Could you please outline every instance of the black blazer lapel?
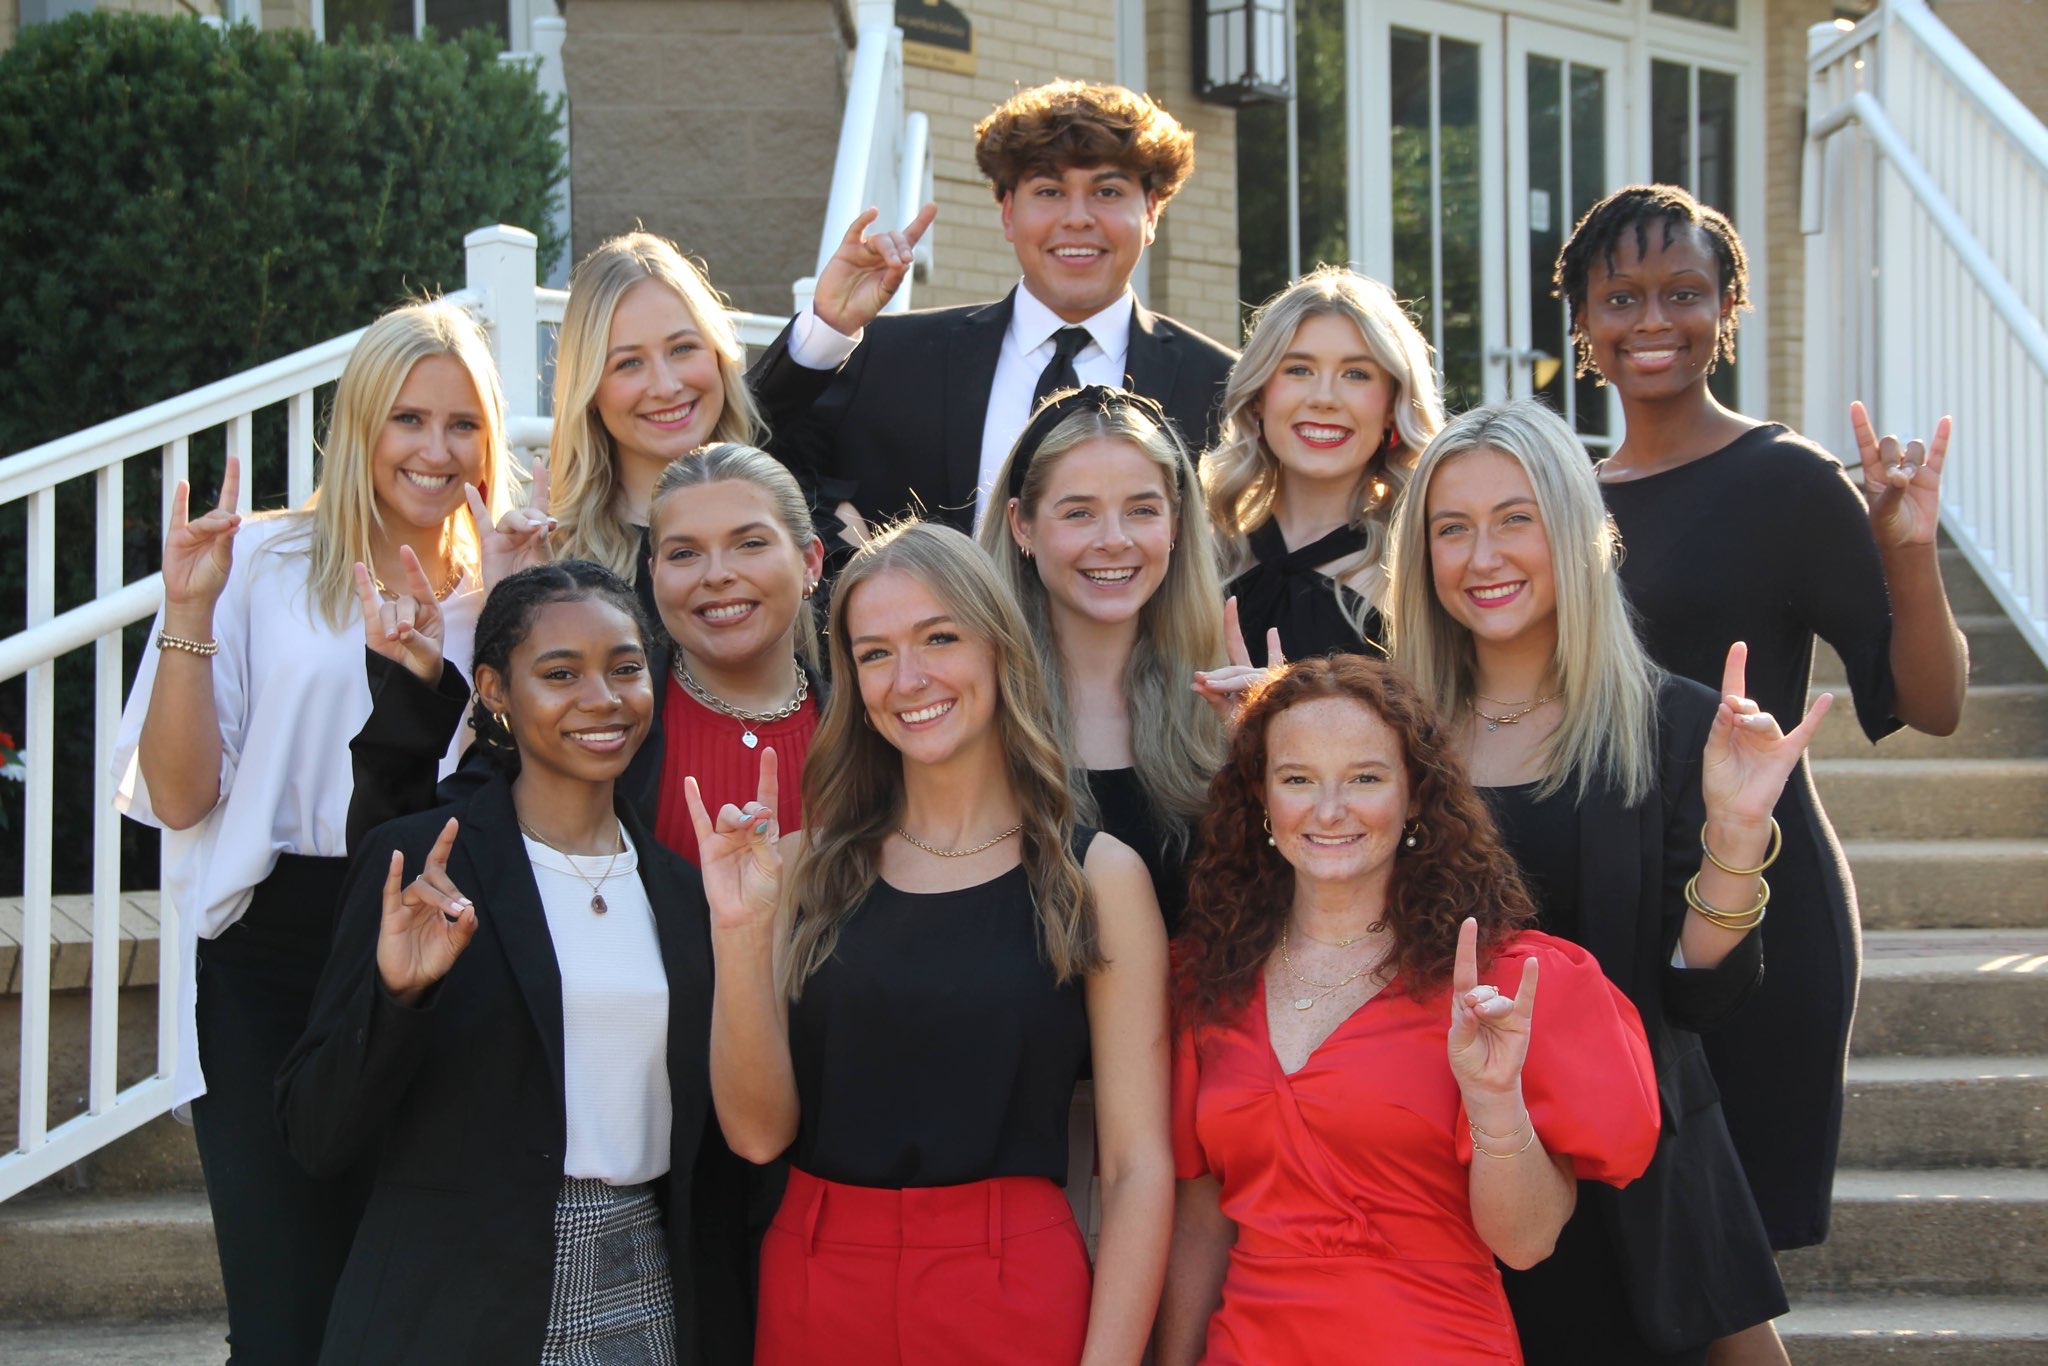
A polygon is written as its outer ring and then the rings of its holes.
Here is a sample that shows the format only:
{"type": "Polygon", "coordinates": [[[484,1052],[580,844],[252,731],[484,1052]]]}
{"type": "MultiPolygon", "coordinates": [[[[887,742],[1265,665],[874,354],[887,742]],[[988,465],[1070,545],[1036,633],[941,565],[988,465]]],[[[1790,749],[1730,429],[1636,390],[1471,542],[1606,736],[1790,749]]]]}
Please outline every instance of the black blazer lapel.
{"type": "MultiPolygon", "coordinates": [[[[1170,332],[1159,327],[1157,318],[1140,303],[1134,301],[1132,322],[1127,344],[1126,387],[1131,391],[1152,398],[1172,413],[1176,411],[1173,390],[1180,362],[1180,353],[1170,332]]],[[[1192,449],[1198,448],[1203,433],[1182,430],[1192,449]]]]}
{"type": "Polygon", "coordinates": [[[466,816],[474,887],[458,878],[457,885],[473,898],[498,940],[533,1017],[551,1072],[557,1098],[566,1113],[562,989],[557,959],[506,781],[497,777],[473,797],[466,816]]]}
{"type": "MultiPolygon", "coordinates": [[[[943,432],[947,506],[972,508],[979,479],[981,449],[994,376],[1013,306],[1014,291],[1000,300],[965,314],[954,324],[946,341],[946,379],[943,432]]],[[[915,394],[898,396],[899,401],[915,401],[915,394]]],[[[935,514],[938,509],[927,508],[925,515],[935,514]]]]}

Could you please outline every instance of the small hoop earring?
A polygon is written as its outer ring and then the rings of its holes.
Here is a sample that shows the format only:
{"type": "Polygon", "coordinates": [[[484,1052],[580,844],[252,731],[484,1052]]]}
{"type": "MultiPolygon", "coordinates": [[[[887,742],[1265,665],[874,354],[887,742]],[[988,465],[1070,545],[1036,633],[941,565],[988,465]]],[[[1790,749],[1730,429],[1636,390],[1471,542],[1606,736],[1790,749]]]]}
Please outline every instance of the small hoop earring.
{"type": "Polygon", "coordinates": [[[1270,821],[1270,814],[1268,813],[1262,817],[1262,823],[1267,835],[1266,842],[1269,846],[1276,846],[1276,841],[1273,836],[1270,821]]]}

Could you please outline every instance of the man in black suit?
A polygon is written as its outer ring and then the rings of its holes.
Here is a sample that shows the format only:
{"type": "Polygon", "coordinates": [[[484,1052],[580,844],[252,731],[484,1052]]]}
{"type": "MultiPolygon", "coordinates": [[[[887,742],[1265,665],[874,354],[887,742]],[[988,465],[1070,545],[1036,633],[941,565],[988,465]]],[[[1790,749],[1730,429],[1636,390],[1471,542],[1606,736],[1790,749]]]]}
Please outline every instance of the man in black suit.
{"type": "Polygon", "coordinates": [[[1021,283],[1000,301],[891,315],[880,312],[908,268],[910,250],[935,213],[931,206],[901,232],[862,236],[873,212],[858,221],[820,278],[813,304],[795,318],[748,376],[773,430],[769,448],[808,482],[820,509],[836,509],[851,541],[869,526],[910,510],[970,531],[989,487],[1038,400],[1054,390],[1095,382],[1127,387],[1159,402],[1197,452],[1214,438],[1221,390],[1236,353],[1199,332],[1143,308],[1128,286],[1165,206],[1193,168],[1193,136],[1147,97],[1120,87],[1066,81],[1021,91],[977,124],[977,163],[993,188],[1022,271],[1021,283]]]}

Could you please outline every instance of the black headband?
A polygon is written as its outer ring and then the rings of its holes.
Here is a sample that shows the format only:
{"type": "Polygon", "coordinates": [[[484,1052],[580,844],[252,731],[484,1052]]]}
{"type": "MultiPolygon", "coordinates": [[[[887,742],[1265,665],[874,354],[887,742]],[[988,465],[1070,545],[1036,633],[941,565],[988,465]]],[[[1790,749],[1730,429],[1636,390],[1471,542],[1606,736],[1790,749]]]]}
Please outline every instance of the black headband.
{"type": "Polygon", "coordinates": [[[1175,500],[1185,499],[1185,482],[1189,459],[1178,434],[1159,402],[1147,396],[1113,386],[1095,384],[1061,391],[1050,394],[1033,415],[1013,447],[1009,464],[1008,497],[1019,499],[1027,471],[1036,458],[1039,447],[1060,423],[1074,414],[1092,409],[1107,414],[1121,407],[1135,410],[1165,433],[1175,452],[1175,500]]]}

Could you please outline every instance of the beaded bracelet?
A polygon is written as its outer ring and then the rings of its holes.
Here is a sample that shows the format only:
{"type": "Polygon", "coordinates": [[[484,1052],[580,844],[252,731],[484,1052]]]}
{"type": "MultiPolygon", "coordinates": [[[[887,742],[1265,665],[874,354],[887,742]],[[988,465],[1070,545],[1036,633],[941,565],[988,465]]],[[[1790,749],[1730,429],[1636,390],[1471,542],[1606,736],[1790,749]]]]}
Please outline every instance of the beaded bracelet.
{"type": "Polygon", "coordinates": [[[156,644],[159,650],[177,650],[201,657],[211,657],[219,653],[218,639],[202,641],[172,635],[160,631],[156,638],[156,644]]]}
{"type": "Polygon", "coordinates": [[[1771,838],[1767,854],[1758,866],[1748,869],[1738,869],[1723,862],[1714,854],[1707,840],[1707,823],[1703,822],[1700,834],[1700,844],[1703,853],[1712,864],[1722,871],[1736,877],[1759,876],[1776,862],[1782,849],[1782,830],[1774,815],[1771,819],[1771,838]]]}

